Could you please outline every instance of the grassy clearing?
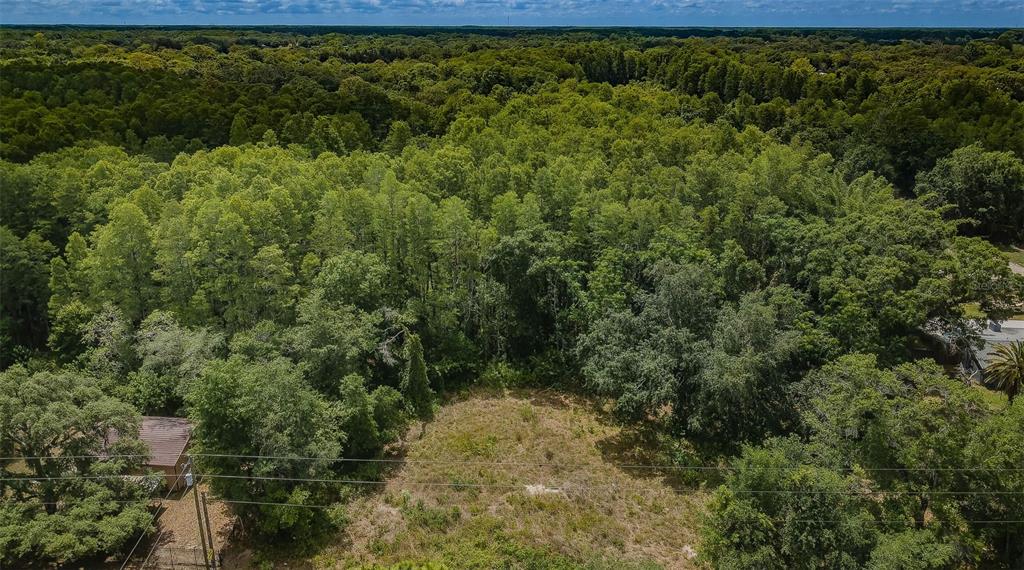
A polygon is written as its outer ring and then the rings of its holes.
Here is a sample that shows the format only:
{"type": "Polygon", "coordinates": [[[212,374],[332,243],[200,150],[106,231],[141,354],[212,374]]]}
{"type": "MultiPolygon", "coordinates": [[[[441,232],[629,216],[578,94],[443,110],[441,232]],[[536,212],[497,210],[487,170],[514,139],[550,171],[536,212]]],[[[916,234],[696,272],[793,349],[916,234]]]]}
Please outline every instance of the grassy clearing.
{"type": "Polygon", "coordinates": [[[409,433],[406,464],[391,477],[383,491],[358,499],[349,510],[351,523],[339,541],[309,561],[318,569],[404,562],[437,563],[452,568],[695,568],[690,556],[697,542],[696,527],[707,493],[692,481],[672,479],[673,472],[616,466],[626,464],[665,462],[667,452],[655,441],[601,420],[592,403],[569,396],[535,392],[476,393],[443,407],[421,440],[416,426],[409,433]],[[428,481],[490,486],[484,487],[432,487],[416,484],[428,481]],[[455,460],[469,463],[447,463],[442,460],[455,460]]]}
{"type": "Polygon", "coordinates": [[[1007,260],[1021,266],[1024,266],[1024,250],[1019,247],[1010,245],[1000,245],[999,248],[1007,260]]]}
{"type": "Polygon", "coordinates": [[[979,384],[974,384],[970,387],[979,393],[983,401],[991,413],[999,413],[1005,410],[1009,404],[1008,398],[1005,393],[997,390],[991,389],[979,384]]]}
{"type": "MultiPolygon", "coordinates": [[[[988,314],[981,310],[979,303],[968,303],[963,305],[965,316],[971,319],[986,319],[988,314]]],[[[1024,312],[1019,312],[1009,316],[1009,318],[1013,320],[1024,320],[1024,312]]]]}

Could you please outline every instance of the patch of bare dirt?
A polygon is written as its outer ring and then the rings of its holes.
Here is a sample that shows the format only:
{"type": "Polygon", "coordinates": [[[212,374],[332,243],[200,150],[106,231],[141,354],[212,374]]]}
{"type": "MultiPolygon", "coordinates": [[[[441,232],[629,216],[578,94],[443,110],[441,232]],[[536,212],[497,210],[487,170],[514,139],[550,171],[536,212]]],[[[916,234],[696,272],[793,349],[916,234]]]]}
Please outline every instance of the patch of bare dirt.
{"type": "MultiPolygon", "coordinates": [[[[162,511],[157,519],[157,532],[140,546],[136,566],[140,565],[148,556],[147,569],[158,569],[169,568],[185,570],[192,568],[201,568],[205,565],[194,494],[196,487],[162,502],[162,511]]],[[[207,502],[209,521],[214,541],[212,550],[219,554],[231,547],[230,541],[234,520],[227,506],[212,499],[207,502]]],[[[200,485],[199,490],[210,495],[206,485],[200,485]]]]}

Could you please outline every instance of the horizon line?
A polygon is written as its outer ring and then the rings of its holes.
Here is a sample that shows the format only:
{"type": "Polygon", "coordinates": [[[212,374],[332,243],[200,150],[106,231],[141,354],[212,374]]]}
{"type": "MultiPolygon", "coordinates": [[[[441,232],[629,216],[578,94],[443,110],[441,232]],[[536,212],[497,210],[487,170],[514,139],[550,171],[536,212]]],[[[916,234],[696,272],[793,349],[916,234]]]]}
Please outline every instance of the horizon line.
{"type": "Polygon", "coordinates": [[[438,24],[434,25],[414,24],[184,24],[176,23],[158,24],[104,23],[77,23],[73,22],[51,23],[0,22],[0,28],[11,27],[72,27],[95,28],[235,28],[239,29],[270,28],[383,28],[458,29],[469,28],[515,30],[546,29],[641,29],[674,30],[700,29],[705,30],[887,30],[987,30],[1024,31],[1023,27],[1009,26],[1005,27],[976,25],[952,26],[855,26],[831,25],[822,26],[778,25],[768,26],[726,25],[657,26],[640,24],[628,25],[603,25],[547,24],[523,25],[479,24],[438,24]]]}

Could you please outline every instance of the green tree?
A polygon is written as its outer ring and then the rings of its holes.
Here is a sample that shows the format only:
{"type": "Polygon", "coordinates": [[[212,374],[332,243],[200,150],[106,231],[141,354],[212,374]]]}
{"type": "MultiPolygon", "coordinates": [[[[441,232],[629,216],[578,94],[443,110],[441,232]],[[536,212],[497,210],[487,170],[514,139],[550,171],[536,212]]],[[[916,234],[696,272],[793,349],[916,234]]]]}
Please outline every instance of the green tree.
{"type": "Polygon", "coordinates": [[[711,499],[702,529],[701,554],[714,568],[815,569],[813,568],[861,569],[870,556],[878,532],[868,503],[857,492],[862,482],[852,474],[844,474],[809,464],[811,459],[797,440],[772,440],[763,448],[747,447],[734,462],[724,485],[718,488],[711,499]]]}
{"type": "Polygon", "coordinates": [[[395,155],[399,155],[412,138],[412,132],[407,122],[403,121],[393,121],[389,127],[388,135],[384,142],[384,149],[389,153],[395,155]]]}
{"type": "Polygon", "coordinates": [[[922,196],[933,193],[953,207],[953,214],[958,217],[972,219],[977,222],[976,232],[997,239],[1024,239],[1024,229],[1024,162],[1011,152],[988,152],[979,143],[953,151],[949,156],[939,160],[933,169],[920,175],[914,192],[922,196]]]}
{"type": "Polygon", "coordinates": [[[48,302],[49,324],[48,346],[57,353],[59,358],[67,363],[73,360],[85,349],[82,336],[86,325],[93,316],[94,310],[87,305],[88,297],[86,293],[90,285],[86,271],[85,262],[88,256],[88,247],[84,238],[77,232],[72,232],[65,247],[64,256],[51,258],[49,287],[51,294],[48,302]]]}
{"type": "Polygon", "coordinates": [[[181,326],[174,314],[164,311],[154,311],[142,321],[134,336],[134,351],[139,361],[138,367],[130,377],[126,399],[132,402],[145,413],[153,415],[179,415],[191,386],[200,376],[206,364],[222,353],[225,343],[223,334],[206,328],[192,329],[181,326]]]}
{"type": "Polygon", "coordinates": [[[790,419],[791,405],[786,396],[788,386],[798,380],[816,354],[815,337],[800,332],[808,327],[807,315],[799,295],[790,288],[780,287],[744,295],[735,307],[725,306],[719,313],[708,341],[704,342],[695,350],[701,367],[683,390],[678,413],[691,433],[722,444],[738,441],[756,441],[780,430],[790,419]]]}
{"type": "Polygon", "coordinates": [[[0,319],[0,366],[7,366],[19,357],[24,357],[30,351],[41,347],[47,335],[46,305],[49,294],[50,267],[48,259],[56,253],[54,247],[33,231],[21,240],[5,226],[0,226],[0,305],[2,312],[0,319]]]}
{"type": "Polygon", "coordinates": [[[48,347],[58,355],[59,360],[66,362],[74,361],[86,348],[84,336],[87,326],[94,316],[94,311],[76,298],[60,306],[50,317],[50,331],[47,342],[48,347]]]}
{"type": "Polygon", "coordinates": [[[137,352],[133,327],[119,308],[111,304],[107,304],[94,314],[80,331],[82,342],[87,348],[78,360],[86,370],[107,382],[120,383],[139,363],[139,356],[137,352]]]}
{"type": "MultiPolygon", "coordinates": [[[[815,371],[793,388],[811,448],[822,463],[842,469],[865,468],[879,491],[897,492],[879,505],[883,517],[913,521],[916,528],[929,528],[937,532],[948,532],[971,514],[963,511],[968,501],[956,498],[957,489],[974,489],[991,478],[989,472],[972,470],[971,451],[980,434],[975,431],[986,425],[985,432],[991,434],[993,426],[987,406],[978,391],[951,379],[933,362],[914,362],[887,369],[879,369],[873,356],[847,355],[815,371]]],[[[1000,466],[1013,458],[1014,453],[1004,451],[987,462],[1000,466]]],[[[1001,502],[1006,498],[994,498],[993,504],[1001,502]]]]}
{"type": "Polygon", "coordinates": [[[195,246],[187,255],[192,275],[192,281],[197,283],[198,292],[188,301],[192,310],[201,314],[211,314],[222,322],[231,332],[253,325],[258,317],[261,301],[254,295],[252,277],[253,237],[249,227],[237,212],[220,210],[223,205],[211,203],[205,206],[215,212],[204,212],[203,224],[194,230],[195,246]]]}
{"type": "Polygon", "coordinates": [[[689,331],[668,326],[652,312],[646,311],[637,316],[626,310],[607,315],[595,323],[589,333],[581,339],[580,349],[585,359],[583,373],[590,387],[598,393],[615,398],[615,412],[621,417],[633,420],[642,420],[667,405],[678,401],[685,382],[692,377],[696,365],[688,355],[692,354],[693,336],[689,331]]]}
{"type": "Polygon", "coordinates": [[[327,152],[341,153],[346,149],[344,137],[337,130],[335,122],[328,116],[322,116],[316,118],[305,142],[314,156],[327,152]]]}
{"type": "MultiPolygon", "coordinates": [[[[199,470],[204,473],[230,475],[232,477],[211,479],[212,490],[226,500],[287,503],[297,505],[331,503],[338,499],[339,486],[328,483],[292,481],[288,479],[334,479],[331,459],[340,457],[348,435],[342,431],[333,405],[306,384],[299,368],[283,358],[253,364],[235,356],[227,361],[211,361],[188,395],[189,414],[196,426],[193,437],[199,470]],[[312,460],[295,460],[288,457],[308,457],[312,460]]],[[[309,543],[333,526],[334,519],[322,509],[302,509],[285,506],[246,505],[238,505],[237,511],[252,533],[264,540],[287,540],[297,547],[309,543]]]]}
{"type": "Polygon", "coordinates": [[[0,508],[0,563],[33,567],[51,563],[61,564],[118,551],[149,527],[152,518],[147,509],[147,487],[123,476],[139,471],[149,450],[137,438],[140,418],[134,408],[103,393],[97,380],[71,370],[31,372],[17,365],[0,374],[0,450],[26,459],[0,462],[0,493],[6,498],[0,508]]]}
{"type": "Polygon", "coordinates": [[[288,351],[308,367],[308,375],[313,385],[324,393],[334,394],[338,387],[337,382],[349,374],[363,375],[369,372],[368,363],[380,347],[384,352],[380,354],[385,364],[391,362],[388,342],[381,343],[388,320],[394,314],[380,306],[385,269],[375,255],[349,251],[327,260],[313,281],[312,289],[298,304],[296,325],[286,332],[288,351]]]}
{"type": "MultiPolygon", "coordinates": [[[[965,519],[978,521],[993,520],[1015,520],[1015,514],[1024,511],[1024,472],[1018,468],[1024,463],[1024,446],[1019,445],[1024,433],[1024,406],[1017,405],[1006,407],[981,419],[972,427],[968,443],[964,447],[965,463],[974,469],[968,472],[969,480],[959,483],[979,493],[963,499],[961,508],[965,519]]],[[[983,544],[992,545],[985,559],[996,560],[1011,568],[1024,562],[1024,522],[1000,524],[975,523],[971,529],[983,544]]]]}
{"type": "Polygon", "coordinates": [[[241,145],[250,142],[249,124],[242,112],[238,112],[232,121],[228,139],[230,144],[235,145],[241,145]]]}
{"type": "Polygon", "coordinates": [[[433,391],[430,386],[423,354],[423,347],[418,336],[410,333],[407,337],[405,351],[406,365],[401,382],[401,392],[414,416],[422,422],[421,433],[425,431],[426,423],[432,419],[434,415],[433,391]]]}
{"type": "Polygon", "coordinates": [[[101,302],[111,302],[120,308],[130,320],[137,322],[144,316],[154,300],[156,289],[152,276],[155,265],[155,252],[152,241],[150,223],[139,206],[125,202],[112,209],[109,223],[98,229],[95,238],[95,245],[86,262],[94,287],[94,297],[101,302]]]}
{"type": "Polygon", "coordinates": [[[374,311],[384,302],[386,267],[376,254],[347,250],[324,261],[312,284],[314,289],[322,291],[326,300],[337,305],[350,305],[365,311],[374,311]]]}
{"type": "Polygon", "coordinates": [[[958,561],[957,545],[943,540],[932,531],[914,529],[882,536],[872,552],[866,567],[869,570],[942,570],[955,567],[958,561]]]}
{"type": "Polygon", "coordinates": [[[297,287],[293,285],[294,275],[291,265],[278,245],[264,246],[257,251],[250,263],[250,269],[254,282],[252,286],[258,301],[255,320],[271,320],[286,322],[291,320],[297,287]]]}

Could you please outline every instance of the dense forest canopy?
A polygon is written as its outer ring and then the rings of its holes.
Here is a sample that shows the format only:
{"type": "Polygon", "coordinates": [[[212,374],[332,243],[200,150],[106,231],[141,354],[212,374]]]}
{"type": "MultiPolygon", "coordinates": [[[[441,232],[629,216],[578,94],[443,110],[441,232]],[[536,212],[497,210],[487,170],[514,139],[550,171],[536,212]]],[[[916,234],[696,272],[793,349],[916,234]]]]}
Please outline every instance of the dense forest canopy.
{"type": "MultiPolygon", "coordinates": [[[[99,453],[111,425],[124,434],[117,445],[131,449],[139,414],[191,416],[196,425],[195,450],[204,473],[247,473],[257,478],[213,480],[214,492],[236,500],[339,505],[338,512],[239,505],[247,530],[266,544],[306,543],[344,522],[345,487],[322,481],[364,468],[330,459],[376,457],[413,422],[431,420],[435,398],[479,382],[552,386],[608,398],[618,421],[648,424],[733,467],[709,506],[702,555],[719,568],[1010,568],[1024,559],[1023,406],[954,378],[917,350],[924,328],[971,332],[969,307],[997,319],[1019,312],[1024,285],[995,247],[1024,239],[1024,35],[1021,31],[679,31],[425,30],[4,28],[0,31],[0,261],[2,268],[0,344],[0,456],[50,457],[28,465],[30,476],[121,474],[132,462],[75,460],[72,451],[99,453]]],[[[149,523],[136,489],[115,478],[34,482],[8,460],[0,487],[0,562],[70,561],[126,551],[149,523]]]]}

